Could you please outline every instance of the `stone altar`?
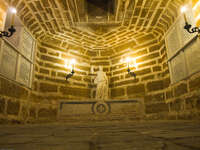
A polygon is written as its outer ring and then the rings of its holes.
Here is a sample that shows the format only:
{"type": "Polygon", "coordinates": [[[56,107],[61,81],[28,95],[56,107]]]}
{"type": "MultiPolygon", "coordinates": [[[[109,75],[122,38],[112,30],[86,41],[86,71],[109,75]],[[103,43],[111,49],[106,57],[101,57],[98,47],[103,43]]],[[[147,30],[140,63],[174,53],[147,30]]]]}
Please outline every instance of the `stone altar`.
{"type": "Polygon", "coordinates": [[[145,113],[144,100],[142,99],[133,99],[131,100],[106,100],[108,101],[90,100],[82,101],[76,100],[78,101],[72,100],[64,101],[60,101],[59,118],[61,118],[61,120],[69,120],[67,119],[74,120],[88,120],[103,119],[114,120],[135,119],[139,119],[143,118],[145,113]]]}

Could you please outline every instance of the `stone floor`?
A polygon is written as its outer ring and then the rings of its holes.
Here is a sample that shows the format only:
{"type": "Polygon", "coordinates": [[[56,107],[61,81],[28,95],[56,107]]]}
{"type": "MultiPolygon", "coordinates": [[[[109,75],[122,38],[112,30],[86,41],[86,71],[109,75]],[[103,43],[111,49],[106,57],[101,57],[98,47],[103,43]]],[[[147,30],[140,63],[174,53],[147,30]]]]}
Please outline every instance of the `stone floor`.
{"type": "Polygon", "coordinates": [[[69,124],[65,123],[46,124],[36,125],[0,125],[0,150],[68,150],[200,150],[200,122],[176,121],[143,121],[141,122],[137,122],[125,123],[121,122],[103,123],[97,122],[85,124],[85,123],[78,124],[74,123],[69,124]]]}

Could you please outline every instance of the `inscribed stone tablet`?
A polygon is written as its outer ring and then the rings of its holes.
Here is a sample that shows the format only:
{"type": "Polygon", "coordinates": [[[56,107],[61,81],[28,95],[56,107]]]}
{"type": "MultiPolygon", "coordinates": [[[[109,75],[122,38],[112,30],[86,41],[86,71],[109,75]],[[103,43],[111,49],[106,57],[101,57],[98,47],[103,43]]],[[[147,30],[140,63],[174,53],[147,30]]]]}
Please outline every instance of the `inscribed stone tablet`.
{"type": "Polygon", "coordinates": [[[187,72],[186,68],[185,61],[184,53],[182,52],[173,59],[172,60],[170,63],[171,69],[170,68],[171,72],[171,75],[172,83],[174,83],[179,81],[183,79],[187,76],[187,72]]]}
{"type": "Polygon", "coordinates": [[[192,42],[190,44],[185,51],[187,66],[189,72],[189,76],[190,75],[196,72],[200,71],[200,41],[198,38],[196,39],[192,42]]]}
{"type": "Polygon", "coordinates": [[[23,42],[21,51],[25,56],[26,57],[29,59],[31,59],[32,55],[32,53],[33,45],[34,41],[32,37],[29,33],[24,30],[23,35],[23,41],[21,42],[23,42]]]}
{"type": "Polygon", "coordinates": [[[31,63],[25,59],[25,58],[21,56],[20,59],[19,64],[20,62],[19,66],[17,80],[22,83],[28,86],[29,84],[31,69],[31,63]]]}
{"type": "Polygon", "coordinates": [[[174,25],[174,28],[173,26],[166,37],[166,43],[168,51],[168,56],[169,58],[173,56],[180,48],[180,39],[178,35],[178,26],[177,21],[174,25]]]}
{"type": "Polygon", "coordinates": [[[91,107],[93,106],[90,104],[63,104],[63,105],[62,109],[60,113],[65,116],[65,115],[69,116],[67,115],[72,116],[83,115],[87,115],[92,114],[91,107]]]}
{"type": "Polygon", "coordinates": [[[1,63],[0,61],[1,66],[0,68],[0,72],[7,77],[13,79],[15,79],[16,70],[17,58],[17,52],[14,51],[14,50],[9,44],[5,42],[3,45],[3,50],[1,58],[1,63]]]}

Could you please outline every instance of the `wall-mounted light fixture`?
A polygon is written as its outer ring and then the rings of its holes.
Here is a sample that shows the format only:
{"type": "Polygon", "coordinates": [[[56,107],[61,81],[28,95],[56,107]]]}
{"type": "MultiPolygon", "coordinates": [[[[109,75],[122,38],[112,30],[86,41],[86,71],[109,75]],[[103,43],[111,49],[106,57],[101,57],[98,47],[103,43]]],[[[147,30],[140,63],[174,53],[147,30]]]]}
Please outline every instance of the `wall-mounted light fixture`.
{"type": "Polygon", "coordinates": [[[74,59],[70,59],[72,60],[66,60],[65,63],[65,67],[70,69],[72,71],[70,73],[66,75],[66,80],[67,80],[73,76],[75,72],[75,66],[76,60],[74,59]]]}
{"type": "Polygon", "coordinates": [[[135,59],[128,57],[124,60],[122,58],[121,62],[128,64],[127,65],[128,70],[127,68],[128,75],[129,74],[135,78],[136,78],[136,75],[134,71],[131,71],[131,67],[134,67],[137,71],[138,65],[136,62],[136,59],[135,59]]]}
{"type": "Polygon", "coordinates": [[[181,9],[181,13],[183,14],[185,23],[184,29],[188,31],[186,32],[192,33],[196,33],[196,32],[200,33],[200,28],[198,27],[192,27],[192,25],[188,23],[186,16],[186,12],[188,8],[186,7],[188,6],[183,6],[181,9]]]}
{"type": "Polygon", "coordinates": [[[9,29],[8,27],[8,31],[0,31],[0,38],[5,37],[11,37],[16,31],[15,27],[14,29],[15,16],[17,12],[15,8],[10,8],[10,12],[12,13],[11,21],[11,25],[9,29]]]}

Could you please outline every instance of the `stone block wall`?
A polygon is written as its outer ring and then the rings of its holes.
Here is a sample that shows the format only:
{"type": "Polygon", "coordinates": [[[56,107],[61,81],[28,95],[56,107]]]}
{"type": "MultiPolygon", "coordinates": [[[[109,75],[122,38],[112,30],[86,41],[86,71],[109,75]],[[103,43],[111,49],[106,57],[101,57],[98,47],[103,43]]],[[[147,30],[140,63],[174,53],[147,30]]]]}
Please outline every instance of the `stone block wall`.
{"type": "Polygon", "coordinates": [[[194,75],[183,81],[180,81],[180,82],[176,84],[171,86],[166,93],[168,97],[167,101],[166,101],[169,107],[170,112],[169,116],[179,118],[199,118],[200,106],[200,73],[198,73],[194,75]]]}
{"type": "Polygon", "coordinates": [[[88,75],[90,71],[90,61],[89,56],[83,53],[83,49],[79,47],[75,47],[71,45],[62,45],[57,39],[57,43],[48,40],[42,42],[38,42],[37,49],[35,70],[34,81],[33,86],[35,95],[39,99],[57,100],[66,99],[86,99],[90,98],[90,94],[91,92],[89,87],[92,78],[88,75]],[[66,75],[71,72],[70,68],[65,68],[65,60],[76,59],[75,72],[74,76],[66,81],[66,75]]]}
{"type": "Polygon", "coordinates": [[[169,87],[171,82],[170,79],[169,70],[167,62],[167,55],[164,38],[161,41],[160,39],[161,47],[159,48],[157,47],[158,52],[159,50],[160,58],[156,61],[158,61],[159,66],[159,71],[156,69],[154,68],[158,68],[158,67],[153,67],[153,70],[157,72],[156,79],[147,83],[147,88],[148,92],[145,96],[146,112],[147,116],[149,114],[155,113],[159,115],[159,113],[168,113],[169,111],[168,105],[166,103],[166,97],[165,90],[169,87]]]}
{"type": "MultiPolygon", "coordinates": [[[[8,80],[2,76],[0,76],[0,121],[1,123],[1,119],[6,120],[9,118],[11,119],[12,118],[16,120],[20,119],[18,117],[20,113],[20,102],[27,98],[29,94],[29,90],[9,80],[8,80]]],[[[4,0],[0,0],[0,30],[2,30],[4,29],[4,25],[6,14],[6,12],[8,8],[7,4],[4,0]]],[[[0,39],[0,46],[1,48],[2,39],[0,39]]]]}
{"type": "Polygon", "coordinates": [[[36,101],[34,96],[33,98],[32,90],[31,89],[21,85],[18,83],[14,81],[9,80],[2,76],[0,76],[0,124],[3,123],[10,123],[8,122],[17,123],[33,122],[45,120],[53,121],[56,120],[58,107],[57,105],[53,103],[49,103],[49,102],[44,100],[42,101],[36,101]]]}
{"type": "Polygon", "coordinates": [[[0,77],[0,124],[3,123],[10,123],[8,122],[17,123],[33,122],[45,120],[53,121],[56,120],[58,107],[57,105],[53,103],[49,103],[49,102],[44,100],[42,101],[36,101],[32,96],[32,90],[19,84],[19,83],[12,81],[9,80],[1,76],[0,77]]]}
{"type": "MultiPolygon", "coordinates": [[[[165,90],[165,101],[168,106],[169,112],[168,117],[171,118],[182,119],[186,119],[199,118],[200,106],[199,108],[200,100],[200,73],[198,72],[190,76],[185,79],[174,84],[170,84],[165,90]]],[[[168,70],[167,59],[167,51],[165,48],[162,53],[164,59],[162,59],[163,68],[165,65],[166,70],[168,70]]],[[[165,75],[169,77],[169,73],[165,75]]]]}
{"type": "Polygon", "coordinates": [[[161,40],[151,37],[149,40],[148,44],[136,44],[130,43],[118,48],[121,50],[118,55],[114,55],[111,57],[112,61],[110,85],[111,91],[111,99],[129,99],[141,97],[144,98],[146,114],[146,118],[158,119],[162,118],[179,119],[191,119],[199,117],[200,89],[200,73],[197,73],[191,76],[186,79],[175,84],[171,84],[169,71],[169,67],[167,61],[168,59],[167,54],[167,50],[165,45],[164,36],[161,40]],[[132,69],[137,75],[136,79],[127,74],[127,64],[119,61],[127,56],[135,58],[138,65],[137,71],[134,67],[132,69]]]}
{"type": "MultiPolygon", "coordinates": [[[[10,80],[5,77],[1,75],[0,76],[0,123],[4,123],[13,122],[18,123],[30,121],[49,120],[55,120],[57,116],[57,105],[53,105],[50,103],[46,102],[42,103],[40,101],[32,100],[36,98],[33,96],[32,89],[26,87],[14,81],[10,80]]],[[[0,30],[3,30],[5,21],[6,13],[8,6],[5,0],[0,0],[0,30]]],[[[2,39],[0,39],[0,46],[1,48],[2,39]]]]}
{"type": "MultiPolygon", "coordinates": [[[[200,106],[199,108],[200,98],[200,73],[196,73],[190,76],[186,79],[180,81],[174,84],[171,84],[170,80],[169,67],[167,61],[168,59],[167,54],[167,50],[165,46],[164,38],[164,36],[162,41],[163,45],[160,50],[160,57],[158,61],[161,66],[162,70],[160,75],[161,79],[160,81],[153,82],[149,85],[152,85],[151,90],[151,91],[155,90],[155,95],[154,92],[153,92],[145,96],[146,108],[146,113],[149,118],[157,118],[178,119],[195,119],[199,118],[200,106]]],[[[148,89],[148,84],[147,87],[148,89]]]]}
{"type": "Polygon", "coordinates": [[[116,55],[112,55],[111,60],[112,64],[111,71],[112,76],[110,82],[111,94],[111,98],[116,99],[129,99],[142,97],[145,101],[146,109],[146,114],[154,112],[156,113],[163,112],[169,112],[168,107],[165,102],[165,89],[170,85],[169,71],[166,64],[161,63],[165,58],[167,54],[163,55],[165,49],[165,45],[164,40],[160,40],[156,38],[151,34],[144,36],[139,38],[136,42],[137,43],[131,42],[126,45],[123,45],[123,47],[119,47],[116,49],[119,53],[116,55]],[[136,79],[128,74],[127,69],[127,64],[119,60],[123,59],[127,57],[135,58],[138,68],[132,67],[132,71],[134,71],[136,75],[136,79]],[[160,109],[154,109],[158,107],[160,109]]]}
{"type": "Polygon", "coordinates": [[[1,123],[1,119],[6,120],[12,119],[16,120],[20,120],[21,104],[27,102],[27,100],[29,93],[29,89],[26,88],[21,86],[16,83],[13,83],[13,81],[10,81],[2,77],[0,77],[0,121],[1,123]]]}

